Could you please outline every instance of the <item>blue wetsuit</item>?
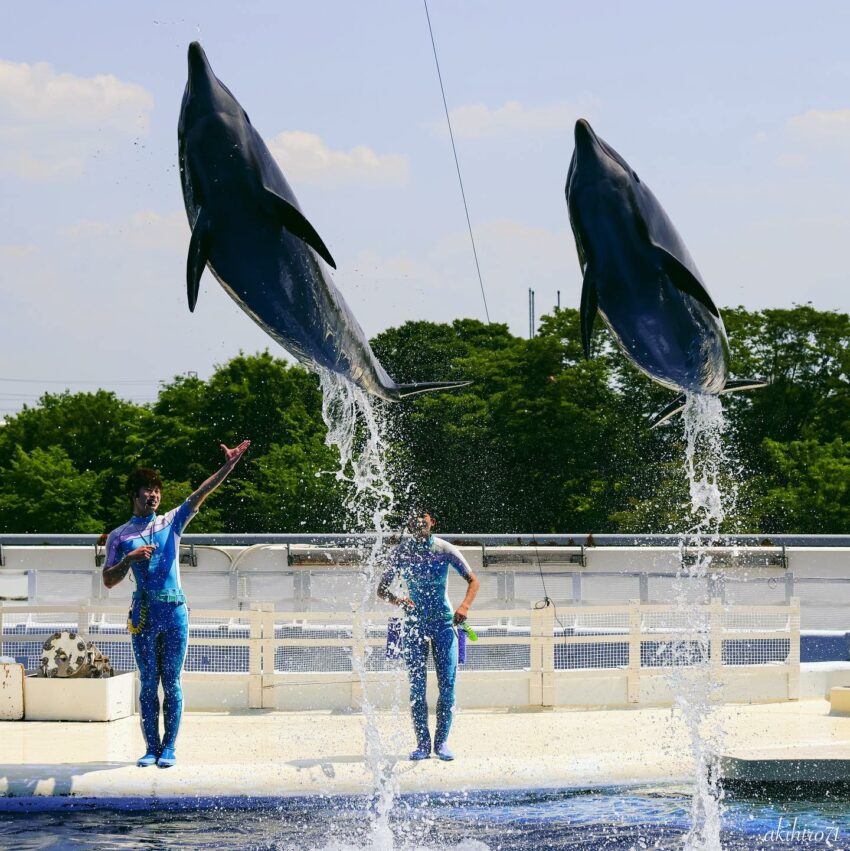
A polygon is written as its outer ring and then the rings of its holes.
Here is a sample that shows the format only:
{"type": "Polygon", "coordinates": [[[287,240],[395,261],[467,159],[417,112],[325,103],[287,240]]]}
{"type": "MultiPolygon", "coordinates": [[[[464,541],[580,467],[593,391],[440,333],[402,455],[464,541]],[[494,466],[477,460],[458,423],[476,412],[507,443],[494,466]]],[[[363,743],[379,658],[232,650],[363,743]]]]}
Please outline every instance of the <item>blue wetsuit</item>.
{"type": "Polygon", "coordinates": [[[391,564],[382,577],[382,583],[388,584],[396,577],[403,579],[415,608],[405,613],[404,624],[404,658],[409,672],[411,709],[418,747],[430,751],[431,741],[428,725],[428,713],[426,697],[428,641],[431,643],[439,689],[434,745],[435,749],[446,742],[450,731],[455,700],[455,684],[458,658],[457,635],[453,622],[453,611],[447,595],[447,578],[450,565],[467,581],[471,576],[471,568],[456,547],[437,537],[431,536],[426,540],[410,537],[396,547],[391,557],[391,564]]]}
{"type": "Polygon", "coordinates": [[[179,547],[180,537],[185,527],[195,514],[187,501],[163,516],[132,517],[127,523],[111,532],[106,545],[107,555],[105,567],[113,566],[132,550],[145,545],[155,545],[151,560],[131,563],[137,589],[134,593],[130,618],[135,627],[143,621],[141,632],[130,636],[140,676],[140,710],[142,729],[149,753],[157,754],[164,748],[174,749],[182,713],[183,699],[180,678],[188,641],[188,613],[180,583],[179,562],[179,547]],[[161,681],[163,688],[164,737],[160,741],[158,688],[161,681]]]}

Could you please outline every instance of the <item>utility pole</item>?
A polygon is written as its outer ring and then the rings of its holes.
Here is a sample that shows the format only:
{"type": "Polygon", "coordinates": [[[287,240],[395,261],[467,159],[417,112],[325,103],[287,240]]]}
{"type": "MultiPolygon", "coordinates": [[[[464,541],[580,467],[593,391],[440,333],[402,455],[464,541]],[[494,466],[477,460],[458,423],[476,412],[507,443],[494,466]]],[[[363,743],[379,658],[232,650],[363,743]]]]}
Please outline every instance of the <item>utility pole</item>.
{"type": "Polygon", "coordinates": [[[557,290],[557,309],[560,310],[561,306],[560,290],[557,290]]]}
{"type": "Polygon", "coordinates": [[[528,294],[529,292],[529,339],[533,339],[536,336],[535,331],[535,291],[529,287],[528,294]]]}

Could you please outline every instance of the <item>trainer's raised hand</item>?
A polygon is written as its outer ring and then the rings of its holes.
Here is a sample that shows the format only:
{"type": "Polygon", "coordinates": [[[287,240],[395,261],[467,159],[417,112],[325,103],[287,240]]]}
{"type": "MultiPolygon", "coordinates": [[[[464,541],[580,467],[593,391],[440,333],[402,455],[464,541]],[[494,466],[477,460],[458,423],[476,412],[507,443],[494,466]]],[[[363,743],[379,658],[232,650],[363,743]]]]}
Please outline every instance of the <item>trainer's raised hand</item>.
{"type": "Polygon", "coordinates": [[[251,440],[244,440],[234,448],[230,449],[223,443],[220,445],[226,456],[226,463],[233,467],[238,461],[251,444],[251,440]]]}

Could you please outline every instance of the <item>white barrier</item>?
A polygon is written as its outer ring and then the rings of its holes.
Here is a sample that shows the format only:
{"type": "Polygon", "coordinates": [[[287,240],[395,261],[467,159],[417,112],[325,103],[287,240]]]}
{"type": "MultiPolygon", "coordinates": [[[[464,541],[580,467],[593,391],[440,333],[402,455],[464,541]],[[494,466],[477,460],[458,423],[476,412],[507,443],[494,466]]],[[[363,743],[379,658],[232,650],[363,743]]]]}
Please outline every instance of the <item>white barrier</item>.
{"type": "MultiPolygon", "coordinates": [[[[672,698],[667,674],[673,664],[692,668],[694,675],[709,675],[719,684],[724,702],[798,699],[800,688],[800,606],[795,598],[786,606],[725,606],[715,598],[706,606],[690,606],[686,618],[676,606],[632,603],[616,606],[576,606],[517,609],[474,609],[474,623],[480,639],[467,645],[468,657],[458,676],[458,703],[460,707],[644,705],[669,703],[672,698]],[[700,657],[708,660],[700,670],[692,663],[700,657]]],[[[391,708],[405,702],[406,678],[402,662],[385,659],[386,611],[354,614],[350,612],[277,611],[270,603],[254,603],[250,609],[191,610],[189,644],[183,678],[187,710],[251,708],[355,710],[361,706],[365,686],[371,705],[391,708]]],[[[72,629],[91,638],[119,671],[134,668],[124,609],[95,601],[74,606],[0,606],[0,655],[16,656],[34,669],[42,644],[56,629],[72,629]]]]}

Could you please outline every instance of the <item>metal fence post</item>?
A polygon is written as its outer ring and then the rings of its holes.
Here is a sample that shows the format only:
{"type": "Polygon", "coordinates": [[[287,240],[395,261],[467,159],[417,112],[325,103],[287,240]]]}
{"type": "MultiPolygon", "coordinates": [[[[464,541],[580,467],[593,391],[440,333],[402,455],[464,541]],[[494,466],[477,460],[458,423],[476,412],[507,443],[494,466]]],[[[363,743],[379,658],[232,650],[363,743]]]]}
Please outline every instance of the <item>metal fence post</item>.
{"type": "Polygon", "coordinates": [[[788,662],[789,666],[788,681],[788,700],[798,700],[800,695],[800,601],[798,597],[790,597],[789,626],[790,637],[788,662]]]}
{"type": "Polygon", "coordinates": [[[641,607],[639,601],[632,599],[629,603],[629,654],[627,674],[627,698],[629,703],[639,703],[640,699],[641,636],[641,607]]]}

